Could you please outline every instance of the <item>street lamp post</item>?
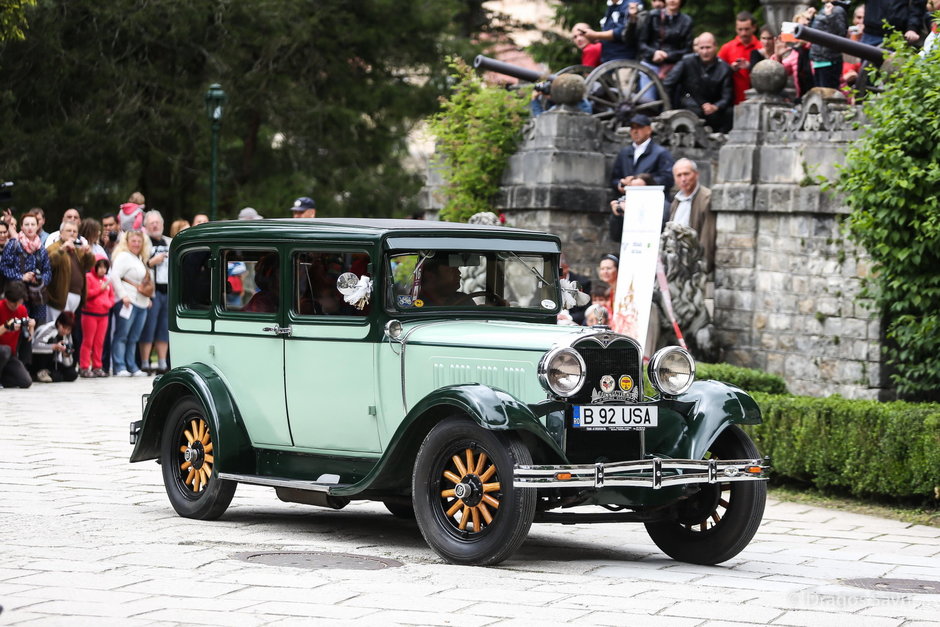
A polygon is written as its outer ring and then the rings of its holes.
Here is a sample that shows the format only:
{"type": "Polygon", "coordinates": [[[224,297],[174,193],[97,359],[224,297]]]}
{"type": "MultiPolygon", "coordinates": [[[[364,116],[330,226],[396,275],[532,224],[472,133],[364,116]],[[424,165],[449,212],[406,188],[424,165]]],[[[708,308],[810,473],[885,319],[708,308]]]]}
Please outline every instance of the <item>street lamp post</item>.
{"type": "Polygon", "coordinates": [[[218,83],[213,83],[209,88],[205,96],[206,110],[211,126],[211,163],[210,186],[210,220],[216,220],[217,201],[218,142],[219,133],[223,111],[223,106],[227,100],[227,96],[218,83]]]}

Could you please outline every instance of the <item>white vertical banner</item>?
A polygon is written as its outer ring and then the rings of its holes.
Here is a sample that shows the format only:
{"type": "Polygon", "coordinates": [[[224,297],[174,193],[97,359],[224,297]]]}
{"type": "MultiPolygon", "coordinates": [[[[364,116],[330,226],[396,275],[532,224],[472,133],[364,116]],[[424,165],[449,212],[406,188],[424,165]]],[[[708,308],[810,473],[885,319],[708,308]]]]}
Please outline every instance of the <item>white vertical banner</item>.
{"type": "Polygon", "coordinates": [[[645,346],[655,281],[664,206],[664,188],[660,186],[627,186],[626,193],[617,285],[613,303],[614,309],[611,327],[614,331],[632,337],[638,341],[641,347],[645,346]]]}

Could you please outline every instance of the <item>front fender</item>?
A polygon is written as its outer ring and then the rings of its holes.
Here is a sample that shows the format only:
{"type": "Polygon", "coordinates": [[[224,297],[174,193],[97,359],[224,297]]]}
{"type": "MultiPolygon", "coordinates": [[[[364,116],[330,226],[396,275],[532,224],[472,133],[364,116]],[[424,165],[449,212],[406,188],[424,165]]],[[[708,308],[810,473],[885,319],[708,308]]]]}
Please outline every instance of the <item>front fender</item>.
{"type": "Polygon", "coordinates": [[[687,417],[688,430],[682,451],[676,451],[672,457],[694,459],[701,459],[721,432],[731,424],[761,424],[760,410],[754,399],[741,389],[726,383],[708,380],[695,382],[687,392],[664,404],[687,417]]]}
{"type": "Polygon", "coordinates": [[[527,405],[506,392],[480,384],[458,384],[442,387],[423,398],[409,411],[390,440],[383,457],[370,474],[359,483],[345,490],[337,490],[332,493],[349,496],[365,490],[406,490],[410,488],[411,471],[417,451],[427,434],[441,420],[456,413],[464,414],[483,428],[494,431],[520,431],[526,441],[549,450],[561,460],[566,460],[563,452],[536,416],[527,405]]]}
{"type": "Polygon", "coordinates": [[[187,396],[193,397],[202,405],[215,437],[214,455],[216,468],[221,472],[254,474],[253,450],[241,417],[224,382],[212,368],[202,363],[195,363],[179,368],[175,368],[156,381],[144,410],[140,434],[130,458],[131,463],[159,458],[163,428],[171,410],[178,400],[187,396]]]}

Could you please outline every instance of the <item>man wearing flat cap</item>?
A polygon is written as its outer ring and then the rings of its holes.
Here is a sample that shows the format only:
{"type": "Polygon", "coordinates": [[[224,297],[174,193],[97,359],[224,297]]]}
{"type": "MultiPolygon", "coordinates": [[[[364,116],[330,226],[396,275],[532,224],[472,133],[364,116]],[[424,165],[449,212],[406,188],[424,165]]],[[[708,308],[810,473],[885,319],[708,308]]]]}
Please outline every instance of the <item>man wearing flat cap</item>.
{"type": "Polygon", "coordinates": [[[308,197],[301,197],[294,201],[292,208],[291,206],[292,216],[295,218],[312,218],[316,217],[316,208],[314,200],[308,197]]]}
{"type": "MultiPolygon", "coordinates": [[[[622,149],[615,160],[610,181],[611,185],[618,197],[623,195],[627,186],[638,184],[663,185],[667,199],[674,182],[672,169],[675,160],[668,150],[652,140],[652,130],[650,118],[643,114],[635,114],[630,120],[630,133],[632,144],[622,149]],[[640,178],[645,179],[641,184],[640,178]]],[[[621,233],[623,229],[623,209],[619,203],[611,203],[612,214],[609,219],[609,232],[611,240],[615,242],[621,241],[621,233]]],[[[668,218],[668,203],[664,208],[663,225],[668,218]]]]}
{"type": "Polygon", "coordinates": [[[667,194],[674,184],[672,170],[674,159],[667,149],[652,140],[651,118],[643,114],[635,114],[630,121],[630,133],[632,144],[622,149],[615,160],[611,177],[611,186],[618,195],[622,195],[632,179],[639,174],[647,173],[652,176],[655,184],[664,186],[667,194]]]}

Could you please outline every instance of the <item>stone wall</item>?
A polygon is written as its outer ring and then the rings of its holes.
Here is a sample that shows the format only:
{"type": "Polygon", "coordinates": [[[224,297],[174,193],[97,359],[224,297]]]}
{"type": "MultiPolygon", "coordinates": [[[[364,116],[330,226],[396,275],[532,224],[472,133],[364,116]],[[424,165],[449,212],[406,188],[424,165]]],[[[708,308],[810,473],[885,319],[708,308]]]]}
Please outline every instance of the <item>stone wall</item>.
{"type": "Polygon", "coordinates": [[[716,259],[715,321],[726,362],[781,374],[793,393],[821,396],[837,394],[852,398],[878,398],[887,392],[882,378],[880,321],[858,297],[861,281],[871,273],[867,255],[845,240],[840,222],[848,210],[836,195],[823,191],[816,177],[833,178],[846,146],[858,137],[849,119],[859,112],[836,93],[815,92],[808,95],[801,110],[772,99],[747,100],[736,108],[735,128],[720,153],[718,175],[713,190],[713,207],[718,213],[718,235],[716,259]]]}

